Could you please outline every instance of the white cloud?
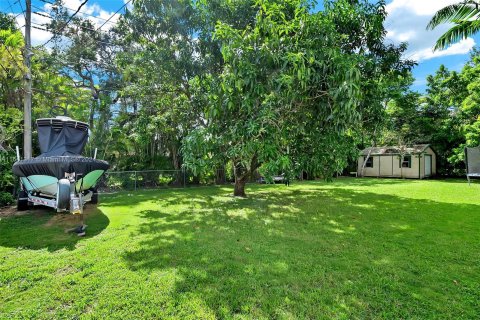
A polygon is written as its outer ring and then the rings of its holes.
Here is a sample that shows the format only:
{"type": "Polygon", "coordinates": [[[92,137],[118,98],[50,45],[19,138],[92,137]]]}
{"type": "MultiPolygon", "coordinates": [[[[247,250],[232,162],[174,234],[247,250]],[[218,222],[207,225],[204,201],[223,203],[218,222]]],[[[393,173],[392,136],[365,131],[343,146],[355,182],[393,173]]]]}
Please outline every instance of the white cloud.
{"type": "MultiPolygon", "coordinates": [[[[120,14],[116,14],[106,23],[105,23],[114,13],[102,9],[101,6],[96,3],[90,4],[86,3],[77,15],[84,18],[89,18],[94,24],[96,29],[103,25],[102,29],[100,30],[107,31],[114,26],[120,17],[120,14]]],[[[49,15],[51,10],[52,5],[46,3],[43,7],[44,11],[37,10],[34,8],[33,12],[39,12],[41,15],[38,14],[32,14],[32,25],[37,27],[44,28],[42,25],[50,21],[49,17],[41,16],[44,15],[49,15]]],[[[32,27],[31,31],[32,45],[34,46],[43,44],[52,37],[52,33],[38,29],[32,27]]],[[[68,10],[69,14],[73,14],[83,1],[84,0],[64,0],[64,7],[74,10],[68,10]]],[[[23,15],[19,15],[17,19],[18,26],[25,26],[25,19],[23,15]]],[[[22,27],[22,31],[24,34],[24,28],[22,27]]]]}
{"type": "MultiPolygon", "coordinates": [[[[31,28],[31,38],[33,46],[42,44],[48,40],[53,35],[49,32],[35,28],[31,28]]],[[[43,24],[48,23],[51,19],[36,14],[32,14],[32,25],[40,28],[44,29],[43,24]]],[[[17,25],[22,27],[21,30],[23,34],[25,30],[24,27],[25,23],[25,19],[23,15],[19,15],[16,19],[17,21],[17,25]]]]}
{"type": "Polygon", "coordinates": [[[430,48],[428,48],[421,50],[417,51],[412,55],[412,59],[419,61],[445,56],[463,54],[467,53],[475,46],[475,42],[472,38],[468,38],[452,45],[444,50],[432,52],[434,51],[430,48]]]}
{"type": "Polygon", "coordinates": [[[387,12],[393,12],[399,10],[403,10],[407,9],[412,12],[416,15],[425,16],[432,16],[435,12],[444,7],[451,4],[460,2],[457,0],[404,0],[394,0],[387,5],[387,12]]]}
{"type": "Polygon", "coordinates": [[[433,52],[433,48],[436,41],[441,35],[451,27],[451,25],[442,25],[431,31],[426,31],[426,26],[436,11],[448,5],[459,2],[457,0],[394,0],[386,6],[388,14],[385,24],[387,31],[386,39],[391,41],[397,44],[401,42],[408,42],[409,45],[405,57],[419,61],[445,56],[463,54],[467,53],[475,46],[475,41],[470,38],[461,41],[444,50],[433,52]]]}
{"type": "Polygon", "coordinates": [[[424,77],[424,79],[418,79],[414,81],[413,86],[422,87],[426,85],[427,85],[427,81],[424,77]]]}

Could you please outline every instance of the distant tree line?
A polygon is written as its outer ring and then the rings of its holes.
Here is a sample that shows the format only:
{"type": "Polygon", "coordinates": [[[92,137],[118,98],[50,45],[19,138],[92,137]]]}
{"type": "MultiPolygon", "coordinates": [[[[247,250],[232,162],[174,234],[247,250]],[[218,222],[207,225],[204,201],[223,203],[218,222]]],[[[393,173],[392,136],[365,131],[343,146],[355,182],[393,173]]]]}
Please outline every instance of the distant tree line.
{"type": "Polygon", "coordinates": [[[400,97],[390,100],[387,106],[387,124],[383,138],[385,144],[396,144],[400,141],[406,141],[411,144],[418,143],[430,143],[438,155],[437,162],[438,174],[446,176],[456,176],[463,175],[465,171],[464,156],[464,147],[480,146],[480,54],[475,48],[471,53],[470,59],[464,66],[460,72],[450,71],[443,65],[432,75],[428,75],[426,94],[420,94],[407,89],[400,97]]]}

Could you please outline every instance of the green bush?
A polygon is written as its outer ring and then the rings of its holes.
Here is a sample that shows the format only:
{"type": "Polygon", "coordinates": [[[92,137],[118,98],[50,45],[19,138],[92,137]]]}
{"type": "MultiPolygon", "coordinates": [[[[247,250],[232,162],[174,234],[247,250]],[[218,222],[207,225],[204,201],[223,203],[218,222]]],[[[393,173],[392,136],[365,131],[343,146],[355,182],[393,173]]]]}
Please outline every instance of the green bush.
{"type": "Polygon", "coordinates": [[[16,178],[13,174],[12,170],[12,166],[15,161],[15,158],[13,154],[4,152],[0,152],[0,192],[5,192],[12,191],[15,183],[16,182],[16,178]]]}
{"type": "Polygon", "coordinates": [[[14,203],[15,201],[15,199],[10,193],[6,192],[0,192],[0,207],[10,205],[14,203]]]}
{"type": "Polygon", "coordinates": [[[164,186],[168,185],[176,179],[170,174],[164,175],[166,174],[159,174],[158,179],[158,181],[159,185],[164,186]]]}

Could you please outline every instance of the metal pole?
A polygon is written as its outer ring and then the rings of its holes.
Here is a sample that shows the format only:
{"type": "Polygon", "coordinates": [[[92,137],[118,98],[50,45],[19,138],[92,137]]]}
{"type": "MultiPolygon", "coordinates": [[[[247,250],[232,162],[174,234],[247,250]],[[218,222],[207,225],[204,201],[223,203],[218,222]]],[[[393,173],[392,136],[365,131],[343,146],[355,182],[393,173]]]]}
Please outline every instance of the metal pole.
{"type": "Polygon", "coordinates": [[[32,156],[32,133],[31,116],[32,94],[32,88],[31,65],[30,61],[32,53],[31,50],[31,38],[30,34],[31,28],[31,0],[26,0],[25,43],[25,52],[24,61],[26,69],[25,79],[24,106],[24,159],[30,159],[32,156]]]}
{"type": "Polygon", "coordinates": [[[137,171],[135,171],[135,192],[137,189],[137,171]]]}

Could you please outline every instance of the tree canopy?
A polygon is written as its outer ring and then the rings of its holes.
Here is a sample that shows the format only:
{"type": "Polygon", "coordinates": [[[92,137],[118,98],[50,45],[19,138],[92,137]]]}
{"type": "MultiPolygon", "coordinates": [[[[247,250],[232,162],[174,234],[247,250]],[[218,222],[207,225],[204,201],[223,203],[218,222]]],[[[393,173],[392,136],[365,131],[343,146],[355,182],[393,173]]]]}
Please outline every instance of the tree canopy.
{"type": "MultiPolygon", "coordinates": [[[[90,124],[91,134],[88,155],[98,148],[98,155],[111,163],[114,170],[172,169],[189,171],[189,182],[207,181],[222,174],[235,183],[234,195],[245,196],[245,184],[255,175],[297,177],[329,179],[357,160],[359,148],[381,144],[431,143],[439,154],[439,171],[445,174],[461,173],[462,147],[479,143],[478,99],[477,92],[478,54],[474,50],[471,60],[461,72],[452,72],[443,67],[428,79],[428,90],[422,95],[411,90],[413,61],[404,59],[407,43],[396,45],[385,42],[385,1],[351,0],[325,1],[322,11],[316,10],[316,2],[300,0],[240,0],[236,1],[136,0],[110,28],[99,28],[94,19],[84,15],[73,16],[61,0],[57,0],[48,15],[48,22],[43,26],[55,35],[46,47],[35,47],[32,62],[33,84],[33,118],[53,116],[59,111],[52,106],[66,108],[69,115],[90,124]]],[[[11,150],[21,142],[23,93],[23,38],[11,15],[1,14],[0,19],[0,95],[2,112],[0,116],[0,141],[2,149],[11,150]]],[[[435,24],[443,21],[437,16],[435,24]]]]}

